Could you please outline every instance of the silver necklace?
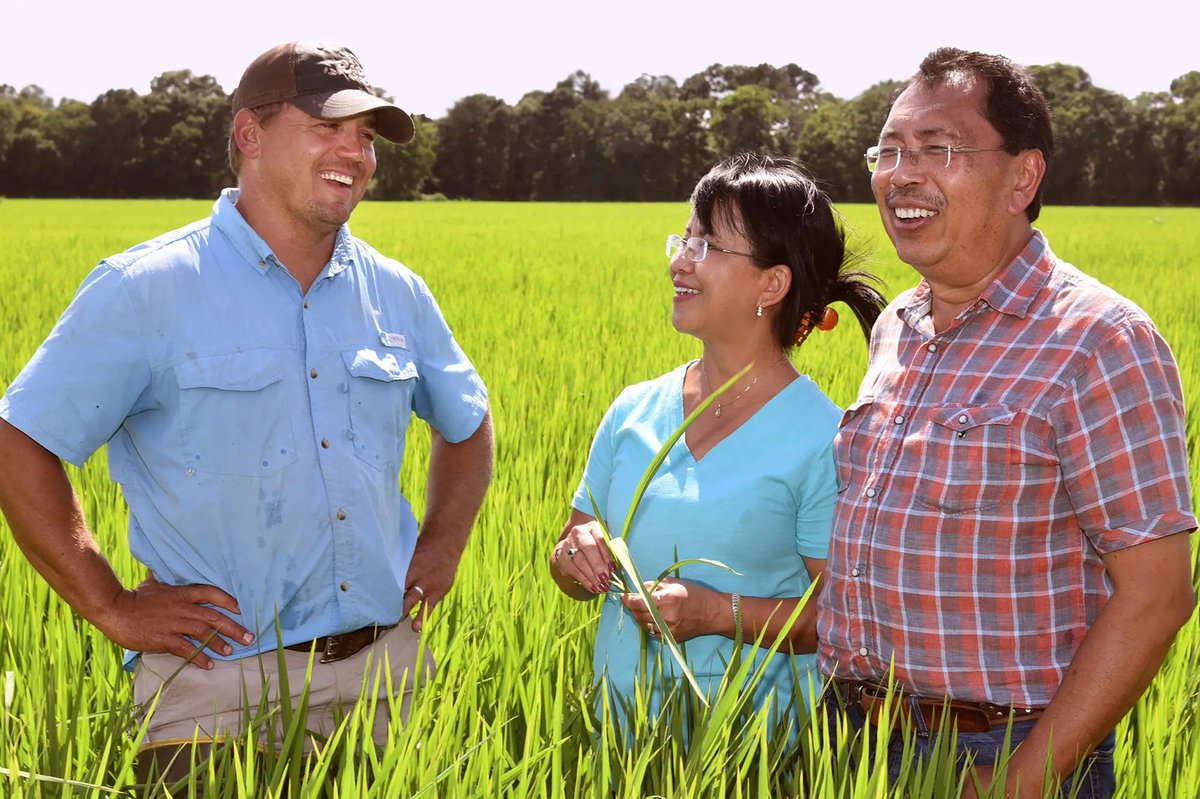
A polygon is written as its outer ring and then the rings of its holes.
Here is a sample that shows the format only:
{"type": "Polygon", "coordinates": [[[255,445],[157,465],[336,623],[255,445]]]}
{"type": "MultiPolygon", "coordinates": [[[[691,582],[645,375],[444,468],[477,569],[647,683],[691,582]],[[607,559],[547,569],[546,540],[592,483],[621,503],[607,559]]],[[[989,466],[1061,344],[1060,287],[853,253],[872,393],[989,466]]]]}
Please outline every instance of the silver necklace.
{"type": "MultiPolygon", "coordinates": [[[[731,399],[724,401],[719,400],[715,402],[716,408],[714,412],[714,418],[721,418],[724,406],[731,405],[738,400],[752,389],[766,373],[786,360],[787,356],[786,351],[780,359],[762,371],[754,378],[752,382],[738,393],[731,399]]],[[[707,374],[706,365],[703,357],[700,362],[702,376],[708,396],[712,394],[712,389],[707,374]]]]}

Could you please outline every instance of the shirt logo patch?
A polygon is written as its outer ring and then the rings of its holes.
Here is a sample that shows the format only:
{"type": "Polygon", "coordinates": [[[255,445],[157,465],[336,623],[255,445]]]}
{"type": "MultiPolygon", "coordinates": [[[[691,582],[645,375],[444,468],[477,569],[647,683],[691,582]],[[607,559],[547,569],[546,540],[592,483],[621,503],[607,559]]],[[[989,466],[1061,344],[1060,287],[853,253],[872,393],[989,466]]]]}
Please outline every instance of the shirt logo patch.
{"type": "Polygon", "coordinates": [[[406,338],[403,334],[396,333],[381,332],[380,337],[381,344],[386,347],[391,347],[407,349],[406,338]]]}

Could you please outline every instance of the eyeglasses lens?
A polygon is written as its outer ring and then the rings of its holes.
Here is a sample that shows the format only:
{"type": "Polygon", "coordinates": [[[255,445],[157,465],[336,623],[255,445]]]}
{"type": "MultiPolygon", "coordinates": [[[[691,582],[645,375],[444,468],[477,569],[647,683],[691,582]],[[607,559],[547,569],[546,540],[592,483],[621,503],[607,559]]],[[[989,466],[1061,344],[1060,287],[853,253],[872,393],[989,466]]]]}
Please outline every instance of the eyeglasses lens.
{"type": "Polygon", "coordinates": [[[901,150],[897,147],[873,147],[868,149],[866,156],[868,170],[872,172],[881,171],[889,171],[897,167],[901,156],[901,150]]]}
{"type": "Polygon", "coordinates": [[[684,238],[677,235],[671,235],[667,237],[666,248],[667,258],[674,259],[681,255],[690,261],[697,262],[704,260],[707,253],[708,245],[707,240],[697,237],[684,238]]]}

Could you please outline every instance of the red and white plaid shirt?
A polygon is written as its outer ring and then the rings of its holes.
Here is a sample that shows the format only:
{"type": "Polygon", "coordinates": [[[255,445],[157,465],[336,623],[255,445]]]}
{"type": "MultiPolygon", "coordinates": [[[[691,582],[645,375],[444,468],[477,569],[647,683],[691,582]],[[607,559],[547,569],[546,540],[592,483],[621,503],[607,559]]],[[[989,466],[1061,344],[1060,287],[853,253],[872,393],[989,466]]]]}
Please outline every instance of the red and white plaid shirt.
{"type": "Polygon", "coordinates": [[[933,332],[930,289],[925,282],[894,300],[873,331],[869,366],[858,399],[845,413],[836,443],[840,493],[818,622],[820,669],[841,678],[886,681],[894,659],[896,681],[918,695],[1041,707],[1051,701],[1078,646],[1112,591],[1099,555],[1193,528],[1182,393],[1175,359],[1150,320],[1140,308],[1053,255],[1041,232],[1035,232],[1026,248],[946,331],[933,332]]]}

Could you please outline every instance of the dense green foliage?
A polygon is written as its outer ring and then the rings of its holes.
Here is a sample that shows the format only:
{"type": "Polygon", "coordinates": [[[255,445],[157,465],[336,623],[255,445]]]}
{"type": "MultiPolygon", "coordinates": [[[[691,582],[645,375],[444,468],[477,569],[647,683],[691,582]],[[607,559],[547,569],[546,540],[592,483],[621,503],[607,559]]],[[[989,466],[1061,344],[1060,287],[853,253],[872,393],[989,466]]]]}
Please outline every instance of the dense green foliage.
{"type": "MultiPolygon", "coordinates": [[[[367,203],[355,215],[353,231],[424,275],[489,386],[497,430],[497,475],[452,591],[429,624],[428,642],[440,670],[417,695],[409,722],[382,751],[372,747],[357,714],[313,760],[233,743],[194,779],[218,786],[209,796],[533,797],[752,796],[881,797],[889,793],[878,764],[849,772],[847,742],[832,752],[814,728],[801,735],[798,751],[764,745],[764,724],[730,715],[708,717],[691,731],[692,750],[685,752],[680,729],[644,726],[627,750],[590,711],[590,646],[598,607],[562,597],[546,575],[546,564],[600,416],[623,385],[657,375],[698,354],[697,341],[676,334],[669,322],[672,293],[661,241],[686,222],[684,205],[367,203]]],[[[120,651],[57,599],[25,560],[0,522],[0,686],[11,672],[0,713],[0,796],[107,796],[106,791],[44,782],[65,778],[128,793],[135,741],[127,736],[131,680],[120,668],[120,651]]],[[[88,202],[0,201],[0,247],[7,255],[0,279],[0,389],[6,386],[40,343],[88,270],[99,258],[208,213],[209,202],[88,202]]],[[[1200,245],[1200,212],[1186,210],[1050,208],[1041,221],[1058,253],[1131,297],[1153,315],[1180,360],[1188,403],[1193,486],[1200,486],[1200,362],[1196,356],[1200,287],[1193,274],[1200,245]]],[[[1124,797],[1191,796],[1200,782],[1200,626],[1194,618],[1185,628],[1159,677],[1120,729],[1116,763],[1124,797]]],[[[846,313],[836,331],[814,335],[793,360],[843,406],[855,397],[867,351],[846,313]]],[[[70,469],[88,519],[124,580],[142,577],[127,548],[123,503],[98,454],[81,470],[70,469]]],[[[871,206],[842,207],[891,296],[915,282],[912,271],[897,262],[871,206]]],[[[944,756],[904,777],[894,796],[954,796],[959,777],[944,756]]],[[[428,443],[416,428],[401,480],[419,514],[422,504],[428,443]]]]}
{"type": "MultiPolygon", "coordinates": [[[[837,201],[869,201],[862,152],[876,140],[897,83],[881,82],[848,101],[821,90],[818,77],[796,65],[713,66],[679,83],[670,76],[642,76],[611,98],[587,73],[574,72],[548,90],[530,91],[515,106],[483,93],[462,98],[440,120],[417,119],[417,141],[401,149],[382,141],[372,198],[408,200],[424,193],[483,200],[682,200],[709,163],[739,150],[769,150],[795,156],[811,166],[837,201]]],[[[128,89],[112,89],[88,104],[75,100],[52,101],[36,85],[20,89],[0,84],[0,195],[23,197],[208,197],[231,181],[224,157],[230,119],[229,98],[213,78],[182,70],[160,74],[145,96],[128,89]]],[[[1134,100],[1096,86],[1080,66],[1055,64],[1032,67],[1054,110],[1058,147],[1045,192],[1051,204],[1200,205],[1200,71],[1187,72],[1162,91],[1144,93],[1134,100]]]]}

